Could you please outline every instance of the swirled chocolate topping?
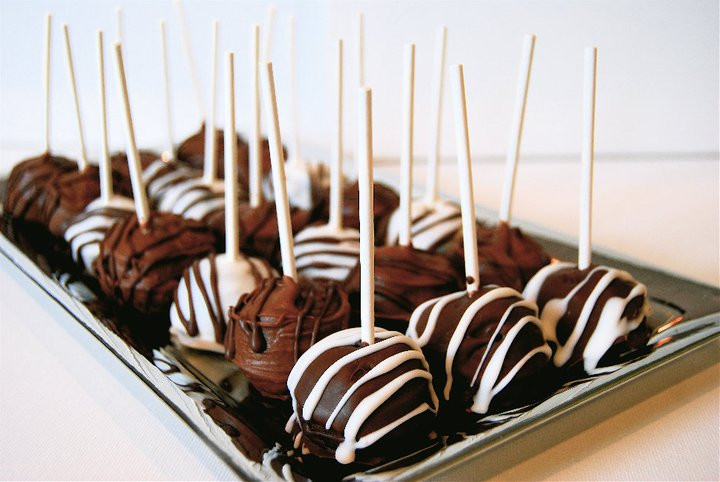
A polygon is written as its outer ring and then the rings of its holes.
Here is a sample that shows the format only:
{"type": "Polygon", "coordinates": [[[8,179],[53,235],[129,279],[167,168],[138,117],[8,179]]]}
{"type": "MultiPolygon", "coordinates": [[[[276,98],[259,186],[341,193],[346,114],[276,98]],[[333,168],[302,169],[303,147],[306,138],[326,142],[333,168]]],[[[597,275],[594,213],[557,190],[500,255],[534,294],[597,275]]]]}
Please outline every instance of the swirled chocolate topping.
{"type": "MultiPolygon", "coordinates": [[[[570,366],[581,363],[586,373],[591,374],[603,371],[601,361],[614,362],[602,359],[615,345],[629,342],[629,335],[636,330],[643,330],[650,308],[645,285],[638,282],[627,272],[604,266],[593,266],[581,271],[572,263],[559,262],[544,267],[528,283],[524,292],[525,298],[538,302],[545,337],[558,345],[552,360],[557,367],[570,366]]],[[[644,343],[644,337],[638,337],[633,343],[644,343]]]]}
{"type": "Polygon", "coordinates": [[[292,398],[294,413],[286,429],[292,433],[297,423],[300,429],[294,440],[295,447],[319,457],[332,458],[343,464],[354,462],[372,465],[412,452],[417,444],[427,440],[432,428],[438,408],[438,401],[432,386],[432,378],[422,352],[415,342],[403,334],[377,329],[373,345],[361,343],[360,329],[355,328],[342,331],[329,336],[311,347],[298,361],[288,378],[288,385],[292,398]]]}
{"type": "MultiPolygon", "coordinates": [[[[447,257],[403,246],[382,246],[375,250],[375,308],[376,324],[384,328],[405,331],[411,316],[416,307],[427,300],[455,292],[462,288],[463,277],[447,257]]],[[[353,307],[353,321],[359,324],[360,268],[358,264],[349,274],[346,283],[346,288],[353,307]]]]}
{"type": "Polygon", "coordinates": [[[524,299],[515,289],[486,286],[471,295],[463,291],[427,301],[417,308],[411,318],[408,333],[422,349],[429,363],[436,391],[443,402],[442,409],[452,416],[454,412],[471,412],[482,414],[492,410],[516,408],[528,403],[534,391],[532,387],[547,364],[553,351],[544,338],[535,303],[524,299]]]}
{"type": "Polygon", "coordinates": [[[49,181],[60,174],[78,170],[76,163],[66,158],[45,153],[39,156],[25,160],[14,166],[8,179],[6,195],[3,204],[3,210],[15,218],[22,219],[35,223],[46,224],[43,209],[48,193],[46,187],[49,181]]]}
{"type": "Polygon", "coordinates": [[[302,280],[298,283],[288,277],[276,277],[263,280],[255,290],[242,296],[229,313],[230,318],[225,340],[226,358],[238,365],[253,386],[263,395],[274,398],[285,398],[289,396],[287,385],[288,376],[298,358],[315,343],[330,334],[348,327],[350,310],[347,296],[342,287],[333,282],[324,280],[310,281],[302,280]]]}
{"type": "Polygon", "coordinates": [[[112,226],[101,243],[99,255],[95,262],[94,267],[101,289],[108,296],[116,300],[119,305],[133,307],[140,312],[147,313],[167,312],[173,299],[173,295],[184,270],[196,259],[206,256],[213,250],[215,239],[211,231],[200,222],[186,219],[170,213],[152,212],[146,226],[140,225],[135,214],[123,221],[112,226]]]}

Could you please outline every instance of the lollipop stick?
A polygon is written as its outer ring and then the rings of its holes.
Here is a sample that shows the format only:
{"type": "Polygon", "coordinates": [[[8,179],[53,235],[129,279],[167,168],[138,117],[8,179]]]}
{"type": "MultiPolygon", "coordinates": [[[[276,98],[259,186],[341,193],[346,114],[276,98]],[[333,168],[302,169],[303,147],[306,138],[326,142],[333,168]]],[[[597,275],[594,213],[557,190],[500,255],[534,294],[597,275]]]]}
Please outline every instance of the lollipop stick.
{"type": "Polygon", "coordinates": [[[255,24],[251,26],[250,37],[251,109],[251,124],[249,144],[249,199],[251,207],[258,207],[262,202],[262,181],[261,138],[260,98],[259,75],[260,49],[260,29],[259,25],[255,24]]]}
{"type": "Polygon", "coordinates": [[[189,70],[195,93],[198,111],[203,119],[205,118],[204,109],[204,104],[201,87],[192,49],[192,45],[186,16],[184,6],[182,0],[176,0],[175,3],[180,21],[184,47],[189,70]]]}
{"type": "Polygon", "coordinates": [[[401,166],[401,187],[400,208],[402,224],[399,235],[399,246],[411,246],[411,226],[412,182],[413,156],[414,86],[415,44],[406,44],[404,51],[403,86],[403,102],[401,166]]]}
{"type": "Polygon", "coordinates": [[[44,153],[50,153],[50,82],[51,60],[51,44],[52,22],[52,15],[48,13],[45,20],[45,39],[43,65],[43,78],[44,100],[44,153]]]}
{"type": "Polygon", "coordinates": [[[275,5],[269,5],[266,11],[262,58],[265,63],[271,60],[272,52],[272,43],[273,39],[276,9],[275,5]]]}
{"type": "Polygon", "coordinates": [[[597,49],[593,47],[585,48],[584,67],[583,123],[583,135],[581,177],[580,224],[578,255],[578,268],[583,270],[591,266],[592,204],[593,167],[594,159],[595,102],[596,92],[597,49]]]}
{"type": "Polygon", "coordinates": [[[160,20],[161,45],[162,69],[166,119],[167,135],[166,155],[168,160],[175,161],[174,135],[172,109],[169,69],[165,20],[160,20]]]}
{"type": "Polygon", "coordinates": [[[456,136],[456,145],[459,174],[463,233],[464,253],[467,288],[468,294],[477,291],[480,285],[479,280],[479,268],[477,246],[476,224],[474,198],[472,187],[472,172],[466,98],[463,65],[459,64],[452,67],[451,78],[453,90],[454,112],[456,136]]]}
{"type": "Polygon", "coordinates": [[[284,275],[289,277],[296,281],[298,279],[293,252],[293,240],[288,199],[281,138],[272,62],[266,62],[263,71],[263,96],[267,122],[269,127],[268,131],[276,209],[283,271],[284,275]]]}
{"type": "Polygon", "coordinates": [[[205,184],[210,185],[216,180],[217,170],[215,120],[216,102],[217,66],[218,34],[219,22],[214,19],[212,29],[212,47],[211,70],[210,77],[211,79],[209,113],[206,120],[205,132],[204,155],[204,165],[203,180],[205,184]]]}
{"type": "Polygon", "coordinates": [[[290,158],[296,160],[301,159],[300,153],[299,142],[298,104],[297,99],[297,71],[295,20],[295,15],[289,16],[289,30],[288,34],[289,38],[289,56],[290,70],[289,74],[290,86],[291,112],[291,149],[290,158]]]}
{"type": "Polygon", "coordinates": [[[335,92],[336,116],[333,123],[335,127],[331,157],[332,161],[331,181],[330,190],[330,203],[329,224],[338,231],[342,229],[343,221],[342,211],[343,209],[343,94],[343,39],[337,39],[337,56],[335,92]]]}
{"type": "Polygon", "coordinates": [[[103,35],[102,31],[98,30],[97,36],[98,74],[100,102],[100,149],[99,162],[100,180],[101,198],[106,205],[113,196],[112,173],[110,163],[108,143],[107,128],[106,99],[104,56],[104,48],[103,35]]]}
{"type": "Polygon", "coordinates": [[[79,171],[84,170],[88,164],[87,160],[84,136],[84,132],[82,123],[81,112],[77,90],[71,44],[70,43],[68,24],[63,24],[63,29],[68,70],[69,79],[71,87],[71,91],[74,102],[77,126],[78,130],[80,146],[80,155],[77,161],[79,171]]]}
{"type": "Polygon", "coordinates": [[[361,300],[360,310],[361,316],[361,338],[364,343],[374,344],[374,229],[373,206],[373,174],[372,169],[373,159],[372,136],[372,92],[370,88],[362,87],[358,91],[358,171],[359,195],[360,236],[361,300]]]}
{"type": "Polygon", "coordinates": [[[149,205],[144,184],[141,178],[141,169],[140,158],[136,143],[128,93],[126,77],[123,60],[122,47],[120,43],[114,43],[117,76],[123,108],[125,131],[126,129],[127,145],[126,150],[133,194],[135,202],[136,212],[140,225],[146,225],[150,214],[149,205]]]}
{"type": "Polygon", "coordinates": [[[427,179],[425,197],[425,201],[428,205],[432,205],[437,201],[438,187],[438,169],[440,157],[440,146],[442,115],[442,108],[446,49],[447,27],[442,25],[437,32],[436,44],[434,76],[432,90],[431,118],[432,128],[430,132],[429,147],[427,166],[427,179]]]}
{"type": "Polygon", "coordinates": [[[365,29],[364,24],[364,14],[361,12],[357,12],[357,35],[356,54],[358,82],[358,86],[361,87],[365,85],[365,46],[364,33],[365,29]]]}
{"type": "Polygon", "coordinates": [[[225,199],[226,255],[230,261],[237,261],[239,257],[238,203],[237,155],[237,149],[235,123],[234,53],[228,51],[226,55],[225,78],[226,95],[225,100],[225,117],[224,137],[225,199]]]}
{"type": "Polygon", "coordinates": [[[506,159],[505,174],[499,218],[501,222],[510,223],[517,166],[519,158],[524,118],[531,72],[535,41],[535,35],[527,34],[524,39],[516,93],[515,107],[513,117],[511,134],[506,159]]]}
{"type": "Polygon", "coordinates": [[[123,32],[124,32],[123,23],[123,9],[120,7],[116,7],[116,11],[117,41],[118,43],[123,44],[124,37],[123,32]]]}

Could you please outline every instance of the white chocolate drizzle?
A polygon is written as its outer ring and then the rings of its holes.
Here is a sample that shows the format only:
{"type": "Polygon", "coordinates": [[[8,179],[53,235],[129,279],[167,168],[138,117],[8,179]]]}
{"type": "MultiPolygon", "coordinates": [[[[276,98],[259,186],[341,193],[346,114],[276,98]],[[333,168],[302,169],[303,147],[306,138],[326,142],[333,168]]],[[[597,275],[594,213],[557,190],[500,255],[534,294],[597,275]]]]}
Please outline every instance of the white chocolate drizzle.
{"type": "MultiPolygon", "coordinates": [[[[441,200],[429,205],[424,201],[416,200],[411,204],[411,235],[413,247],[420,250],[433,252],[453,238],[462,227],[462,218],[460,209],[456,204],[441,200]]],[[[386,240],[387,245],[398,245],[400,231],[402,227],[402,218],[399,208],[392,215],[388,224],[386,240]]]]}
{"type": "Polygon", "coordinates": [[[294,251],[297,270],[300,275],[310,279],[321,278],[344,281],[352,269],[357,265],[359,257],[359,231],[351,228],[345,228],[340,230],[328,225],[306,227],[295,236],[294,251]]]}

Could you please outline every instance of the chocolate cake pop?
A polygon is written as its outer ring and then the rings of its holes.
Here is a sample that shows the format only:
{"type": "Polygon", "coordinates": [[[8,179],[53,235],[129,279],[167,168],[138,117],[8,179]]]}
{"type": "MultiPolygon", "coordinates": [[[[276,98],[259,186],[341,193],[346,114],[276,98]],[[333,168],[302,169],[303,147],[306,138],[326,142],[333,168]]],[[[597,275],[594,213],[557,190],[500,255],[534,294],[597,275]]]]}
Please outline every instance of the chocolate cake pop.
{"type": "MultiPolygon", "coordinates": [[[[387,224],[392,213],[399,206],[399,197],[395,190],[379,182],[374,182],[373,195],[374,217],[375,235],[376,243],[381,244],[386,238],[386,234],[387,224]]],[[[343,225],[347,228],[359,229],[359,216],[358,183],[355,181],[344,187],[343,194],[343,225]]],[[[323,215],[328,216],[327,212],[323,211],[323,215]]]]}
{"type": "Polygon", "coordinates": [[[544,339],[535,303],[524,299],[517,291],[507,287],[487,286],[479,289],[478,258],[475,249],[475,219],[469,141],[462,65],[454,66],[452,81],[454,85],[458,160],[462,200],[463,230],[465,237],[467,289],[462,291],[427,301],[413,312],[407,334],[422,347],[433,374],[433,383],[443,403],[440,408],[450,416],[467,412],[483,414],[491,410],[514,408],[527,402],[532,391],[527,389],[537,374],[543,370],[552,352],[544,339]]]}
{"type": "MultiPolygon", "coordinates": [[[[254,290],[261,280],[276,275],[266,260],[244,256],[240,251],[239,235],[237,221],[237,201],[236,151],[230,147],[225,153],[225,164],[229,175],[225,180],[225,198],[230,222],[226,228],[226,248],[224,254],[217,256],[213,254],[194,263],[185,271],[175,294],[174,302],[170,309],[171,331],[182,345],[223,353],[228,311],[237,301],[239,297],[254,290]]],[[[227,67],[227,85],[226,110],[228,118],[226,133],[230,139],[234,134],[235,123],[234,102],[234,55],[228,52],[227,67]]]]}
{"type": "MultiPolygon", "coordinates": [[[[417,200],[412,203],[411,210],[411,230],[414,247],[423,251],[436,252],[442,252],[449,251],[448,246],[452,246],[453,241],[461,229],[461,215],[459,207],[453,203],[438,199],[429,204],[424,200],[417,200]]],[[[386,244],[391,245],[398,244],[401,226],[401,213],[396,210],[390,218],[387,225],[386,244]]]]}
{"type": "Polygon", "coordinates": [[[420,349],[408,336],[375,328],[373,304],[373,272],[372,179],[371,93],[369,89],[362,89],[360,98],[362,102],[358,156],[360,173],[361,222],[362,308],[361,327],[349,329],[330,335],[313,346],[298,360],[288,378],[294,413],[285,430],[295,434],[294,445],[303,452],[320,458],[334,458],[341,464],[358,463],[372,466],[411,452],[429,439],[438,408],[438,401],[431,384],[432,377],[420,349]]]}

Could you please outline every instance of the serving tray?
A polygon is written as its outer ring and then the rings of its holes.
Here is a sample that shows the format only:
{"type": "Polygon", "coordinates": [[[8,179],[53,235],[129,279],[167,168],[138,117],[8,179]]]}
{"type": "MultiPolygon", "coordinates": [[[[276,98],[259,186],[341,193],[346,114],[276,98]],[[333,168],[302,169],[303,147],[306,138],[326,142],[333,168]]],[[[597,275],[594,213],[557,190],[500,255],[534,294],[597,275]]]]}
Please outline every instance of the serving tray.
{"type": "MultiPolygon", "coordinates": [[[[93,280],[77,271],[65,243],[52,237],[43,229],[3,217],[0,233],[0,250],[4,261],[15,265],[92,334],[158,395],[174,411],[242,478],[259,480],[346,479],[369,480],[402,480],[426,478],[467,462],[480,464],[497,451],[513,451],[512,440],[529,431],[557,421],[593,399],[611,394],[629,382],[643,384],[642,376],[691,352],[720,336],[720,289],[696,282],[613,255],[594,252],[594,261],[627,270],[648,286],[653,312],[648,321],[652,334],[645,349],[625,354],[614,371],[590,378],[568,378],[553,388],[545,399],[531,406],[489,416],[475,422],[461,433],[444,434],[414,454],[371,469],[311,459],[300,460],[287,451],[291,445],[284,427],[291,410],[288,403],[265,399],[256,393],[234,366],[219,355],[204,353],[174,345],[167,332],[167,320],[146,318],[114,308],[102,296],[93,280]]],[[[557,259],[576,259],[575,249],[552,233],[529,229],[548,252],[557,259]]]]}

